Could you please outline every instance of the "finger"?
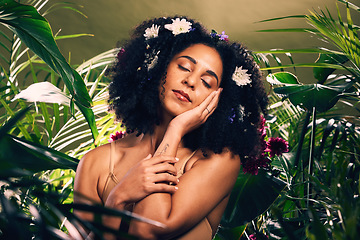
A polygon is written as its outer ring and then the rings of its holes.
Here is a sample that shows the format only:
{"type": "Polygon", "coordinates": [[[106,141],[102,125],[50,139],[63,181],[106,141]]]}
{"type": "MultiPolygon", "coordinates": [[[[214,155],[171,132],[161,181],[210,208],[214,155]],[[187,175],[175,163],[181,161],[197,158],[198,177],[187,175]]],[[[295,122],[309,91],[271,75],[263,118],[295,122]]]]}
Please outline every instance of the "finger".
{"type": "Polygon", "coordinates": [[[179,159],[173,156],[163,155],[159,155],[152,157],[149,161],[150,164],[153,165],[154,165],[162,163],[169,163],[173,164],[179,161],[179,159]]]}
{"type": "Polygon", "coordinates": [[[171,194],[175,193],[178,189],[178,187],[173,185],[171,185],[164,183],[158,183],[156,184],[152,184],[151,188],[151,192],[166,193],[171,193],[171,194]]]}
{"type": "Polygon", "coordinates": [[[198,109],[199,107],[200,111],[206,111],[206,107],[209,106],[209,105],[213,99],[216,95],[217,91],[213,91],[215,92],[210,93],[204,100],[203,102],[199,104],[198,109]]]}
{"type": "Polygon", "coordinates": [[[143,159],[146,160],[151,159],[152,155],[153,154],[148,154],[148,156],[143,159]]]}
{"type": "Polygon", "coordinates": [[[215,96],[211,101],[207,107],[207,109],[211,110],[210,111],[210,114],[212,114],[215,110],[218,104],[220,97],[220,96],[222,89],[218,89],[216,92],[216,95],[215,96]]]}
{"type": "Polygon", "coordinates": [[[161,174],[156,174],[152,177],[152,181],[155,183],[166,183],[172,185],[177,185],[179,181],[176,177],[170,174],[166,173],[159,173],[161,174]]]}
{"type": "Polygon", "coordinates": [[[154,165],[148,169],[150,170],[149,171],[157,174],[160,173],[167,173],[171,174],[175,176],[177,175],[177,170],[174,165],[170,164],[172,163],[164,162],[166,163],[161,163],[154,165]]]}
{"type": "Polygon", "coordinates": [[[204,116],[203,122],[205,122],[208,118],[215,110],[217,106],[219,99],[219,98],[222,88],[220,88],[216,91],[212,92],[213,96],[214,95],[211,99],[210,97],[210,101],[203,101],[208,104],[205,108],[202,113],[203,118],[204,116]]]}

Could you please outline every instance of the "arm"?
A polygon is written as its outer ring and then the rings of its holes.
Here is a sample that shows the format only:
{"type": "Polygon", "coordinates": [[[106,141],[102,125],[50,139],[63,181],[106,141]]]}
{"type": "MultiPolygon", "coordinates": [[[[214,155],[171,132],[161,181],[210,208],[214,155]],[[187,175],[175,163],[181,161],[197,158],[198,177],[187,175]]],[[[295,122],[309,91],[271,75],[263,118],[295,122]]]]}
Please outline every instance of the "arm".
{"type": "MultiPolygon", "coordinates": [[[[97,164],[98,161],[96,161],[99,152],[104,153],[103,151],[104,147],[100,147],[91,151],[84,155],[80,161],[77,168],[76,173],[74,185],[74,203],[89,204],[87,205],[101,204],[101,199],[98,193],[98,182],[100,174],[102,171],[102,166],[97,164]]],[[[94,214],[84,211],[80,211],[74,210],[74,213],[80,218],[85,221],[94,221],[94,214]]],[[[85,229],[86,233],[90,230],[85,229]]]]}
{"type": "MultiPolygon", "coordinates": [[[[127,173],[112,190],[104,203],[106,207],[115,208],[123,211],[126,204],[138,201],[150,194],[154,192],[166,192],[171,193],[175,192],[177,181],[176,176],[176,170],[174,166],[168,163],[174,163],[177,161],[174,157],[160,156],[151,158],[150,154],[147,157],[141,160],[127,172],[127,173]],[[170,182],[174,185],[167,185],[163,182],[170,182]]],[[[104,145],[89,152],[83,157],[79,164],[76,174],[74,190],[75,190],[74,203],[101,204],[102,200],[100,197],[103,186],[99,186],[99,182],[100,176],[107,176],[109,170],[107,161],[96,161],[99,159],[109,159],[109,145],[104,145]]],[[[115,229],[119,229],[121,219],[117,217],[103,216],[103,222],[105,226],[115,229]]],[[[93,221],[93,214],[79,211],[75,213],[84,220],[93,221]]],[[[115,237],[107,235],[105,239],[115,237]]]]}
{"type": "Polygon", "coordinates": [[[168,226],[168,228],[164,229],[157,228],[150,225],[138,222],[132,221],[131,226],[130,233],[134,234],[143,239],[154,239],[163,238],[165,239],[175,237],[187,231],[210,213],[230,192],[236,180],[240,167],[240,162],[239,157],[234,155],[230,151],[226,151],[221,154],[211,154],[208,158],[200,159],[181,177],[178,186],[179,189],[172,195],[168,194],[152,194],[136,205],[134,212],[140,214],[145,217],[159,221],[168,226]],[[166,215],[164,209],[168,211],[166,215]]]}
{"type": "MultiPolygon", "coordinates": [[[[143,238],[154,239],[157,235],[178,234],[185,231],[194,225],[209,213],[227,194],[231,189],[234,181],[228,181],[228,188],[222,187],[223,192],[210,191],[213,193],[216,192],[216,197],[205,193],[209,191],[216,182],[220,183],[224,183],[224,177],[233,172],[235,177],[230,179],[236,179],[238,168],[233,165],[240,165],[240,160],[234,160],[230,153],[228,156],[223,155],[219,156],[213,155],[213,157],[205,161],[201,161],[193,167],[189,173],[183,176],[178,186],[179,190],[174,195],[166,194],[151,194],[140,202],[136,204],[134,211],[146,217],[165,223],[168,227],[165,231],[160,229],[154,228],[145,224],[132,221],[130,227],[130,233],[143,238]],[[191,211],[187,214],[183,215],[184,211],[174,208],[181,202],[180,209],[184,209],[185,202],[190,202],[189,209],[196,205],[208,206],[201,211],[191,211]],[[211,171],[224,167],[223,165],[231,166],[224,176],[217,174],[218,178],[213,177],[211,171]],[[207,183],[211,183],[207,188],[202,184],[198,190],[195,186],[206,177],[212,176],[207,183]],[[188,196],[195,197],[198,201],[189,200],[188,196]],[[204,204],[204,199],[210,199],[215,201],[207,201],[204,204]],[[228,164],[224,159],[228,159],[231,163],[228,164]],[[195,221],[187,221],[192,218],[195,221]],[[221,166],[214,166],[220,163],[221,166]]],[[[197,107],[178,116],[170,123],[162,141],[155,154],[165,154],[175,156],[177,149],[182,137],[188,132],[205,122],[211,113],[215,110],[221,89],[211,94],[197,107]]]]}

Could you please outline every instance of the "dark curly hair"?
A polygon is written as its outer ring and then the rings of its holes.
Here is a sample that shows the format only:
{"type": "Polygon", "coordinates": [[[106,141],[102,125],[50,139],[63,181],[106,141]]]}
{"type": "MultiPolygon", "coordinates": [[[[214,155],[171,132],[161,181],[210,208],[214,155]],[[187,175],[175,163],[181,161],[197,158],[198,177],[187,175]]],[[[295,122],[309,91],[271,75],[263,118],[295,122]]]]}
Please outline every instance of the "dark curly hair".
{"type": "Polygon", "coordinates": [[[153,132],[155,125],[160,124],[159,108],[160,104],[159,93],[159,86],[165,82],[167,66],[174,56],[194,44],[204,44],[217,50],[221,57],[223,64],[223,73],[220,87],[223,88],[217,108],[204,124],[184,137],[184,145],[193,150],[197,149],[210,150],[216,153],[221,153],[224,148],[229,148],[234,154],[239,154],[243,162],[256,154],[259,138],[258,126],[260,121],[261,112],[265,113],[267,104],[267,97],[261,81],[262,75],[251,54],[242,44],[223,40],[218,36],[211,34],[199,23],[185,17],[178,17],[192,23],[190,32],[175,35],[163,26],[171,23],[176,17],[158,18],[145,21],[135,29],[130,39],[119,51],[116,62],[110,71],[112,80],[109,89],[109,99],[110,109],[115,111],[116,117],[122,121],[128,131],[140,133],[153,132]],[[238,87],[232,78],[235,68],[242,66],[251,76],[251,84],[238,87]],[[153,25],[161,26],[157,37],[148,39],[144,37],[145,30],[153,25]]]}

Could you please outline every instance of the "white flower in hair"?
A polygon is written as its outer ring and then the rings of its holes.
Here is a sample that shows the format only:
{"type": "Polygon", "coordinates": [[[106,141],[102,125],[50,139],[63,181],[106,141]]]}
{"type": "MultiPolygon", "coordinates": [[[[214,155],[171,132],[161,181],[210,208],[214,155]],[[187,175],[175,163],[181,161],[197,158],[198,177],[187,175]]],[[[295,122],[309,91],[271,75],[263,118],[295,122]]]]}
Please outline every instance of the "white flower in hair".
{"type": "Polygon", "coordinates": [[[236,85],[240,86],[244,86],[251,83],[251,78],[250,80],[251,74],[247,74],[248,69],[242,69],[242,66],[238,67],[237,66],[232,76],[232,79],[235,81],[236,85]]]}
{"type": "Polygon", "coordinates": [[[148,27],[145,31],[145,35],[144,33],[145,40],[149,40],[149,39],[158,37],[159,30],[160,26],[156,25],[153,24],[149,29],[148,27]]]}
{"type": "Polygon", "coordinates": [[[172,24],[168,24],[164,25],[165,28],[171,31],[172,31],[173,35],[175,35],[175,36],[182,33],[188,33],[191,29],[192,23],[187,21],[184,19],[177,18],[174,20],[173,18],[172,21],[173,21],[172,24]]]}
{"type": "MultiPolygon", "coordinates": [[[[158,60],[158,56],[160,52],[159,50],[155,55],[154,51],[153,50],[153,55],[154,55],[153,59],[150,61],[149,62],[147,66],[148,71],[155,67],[156,63],[157,65],[158,60]]],[[[147,54],[146,56],[147,60],[148,61],[150,57],[151,56],[147,54]]]]}
{"type": "Polygon", "coordinates": [[[245,107],[242,105],[240,105],[239,108],[239,117],[240,115],[239,119],[242,123],[244,121],[245,111],[245,107]]]}

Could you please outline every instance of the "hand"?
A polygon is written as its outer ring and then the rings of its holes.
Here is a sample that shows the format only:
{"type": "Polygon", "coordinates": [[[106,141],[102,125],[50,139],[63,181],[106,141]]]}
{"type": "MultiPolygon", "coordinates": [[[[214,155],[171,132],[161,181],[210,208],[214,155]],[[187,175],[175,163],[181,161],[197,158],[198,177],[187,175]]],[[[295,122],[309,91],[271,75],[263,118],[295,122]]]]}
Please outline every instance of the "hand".
{"type": "Polygon", "coordinates": [[[181,138],[187,133],[195,129],[204,123],[205,123],[208,118],[215,110],[218,104],[220,95],[222,88],[217,89],[219,90],[213,92],[206,98],[204,100],[200,105],[177,116],[170,122],[169,127],[180,131],[181,138]]]}
{"type": "Polygon", "coordinates": [[[115,207],[118,205],[123,205],[127,203],[137,202],[149,195],[156,192],[173,193],[177,190],[178,179],[176,177],[177,171],[174,165],[178,160],[174,157],[164,155],[160,155],[153,157],[150,153],[146,158],[142,160],[129,170],[126,174],[110,193],[106,201],[105,205],[111,207],[115,207]]]}

